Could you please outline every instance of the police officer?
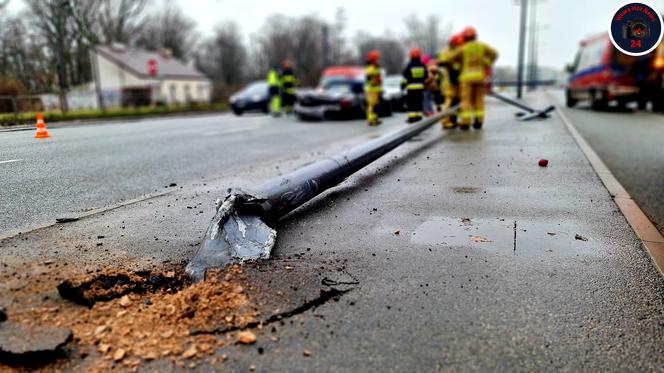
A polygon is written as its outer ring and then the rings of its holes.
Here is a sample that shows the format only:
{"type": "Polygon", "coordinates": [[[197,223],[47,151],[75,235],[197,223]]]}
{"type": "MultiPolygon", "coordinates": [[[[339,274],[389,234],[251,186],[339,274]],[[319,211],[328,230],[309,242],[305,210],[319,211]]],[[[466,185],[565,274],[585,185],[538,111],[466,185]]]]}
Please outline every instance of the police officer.
{"type": "Polygon", "coordinates": [[[270,113],[276,117],[281,115],[281,85],[279,73],[277,65],[273,65],[269,70],[267,76],[267,82],[270,99],[269,106],[270,104],[270,113]]]}
{"type": "MultiPolygon", "coordinates": [[[[444,98],[443,110],[447,110],[459,103],[459,79],[461,64],[450,59],[453,52],[462,46],[464,40],[462,34],[455,34],[450,39],[447,47],[442,50],[439,56],[439,62],[441,69],[441,76],[442,82],[441,87],[441,91],[444,98]]],[[[456,113],[445,117],[442,121],[442,125],[444,129],[451,129],[457,127],[457,118],[456,113]]]]}
{"type": "Polygon", "coordinates": [[[291,63],[287,58],[282,63],[281,79],[282,97],[281,99],[283,108],[286,114],[291,114],[296,100],[296,88],[298,81],[294,74],[291,63]]]}
{"type": "Polygon", "coordinates": [[[365,69],[365,87],[366,107],[367,121],[369,126],[373,126],[381,124],[379,117],[376,112],[376,108],[380,102],[382,90],[382,78],[379,64],[380,54],[377,50],[368,51],[367,62],[365,69]]]}
{"type": "Polygon", "coordinates": [[[484,105],[485,83],[486,74],[489,67],[493,64],[497,57],[497,51],[485,43],[478,41],[476,30],[472,27],[468,27],[463,31],[464,45],[460,48],[451,54],[451,61],[461,62],[461,73],[459,77],[460,85],[461,111],[459,125],[461,129],[467,130],[472,122],[474,129],[482,129],[484,118],[484,105]]]}
{"type": "Polygon", "coordinates": [[[428,75],[426,67],[421,60],[421,52],[419,48],[413,48],[410,52],[410,61],[403,72],[402,87],[405,86],[407,90],[407,104],[408,108],[407,121],[409,123],[413,123],[422,119],[423,103],[423,97],[424,85],[428,75]]]}

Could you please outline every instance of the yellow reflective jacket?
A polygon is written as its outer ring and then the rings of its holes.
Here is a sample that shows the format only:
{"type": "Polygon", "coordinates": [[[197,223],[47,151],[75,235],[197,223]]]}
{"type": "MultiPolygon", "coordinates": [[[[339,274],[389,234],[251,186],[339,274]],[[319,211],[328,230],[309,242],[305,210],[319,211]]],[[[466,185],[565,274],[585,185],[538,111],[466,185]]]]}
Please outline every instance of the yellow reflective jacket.
{"type": "Polygon", "coordinates": [[[292,95],[296,94],[296,87],[299,83],[298,79],[296,78],[292,69],[291,68],[287,68],[282,70],[281,79],[281,85],[285,93],[292,95]]]}
{"type": "Polygon", "coordinates": [[[367,92],[382,92],[382,78],[380,69],[378,65],[372,64],[368,64],[365,69],[365,82],[366,80],[365,86],[367,92]]]}
{"type": "Polygon", "coordinates": [[[268,71],[267,78],[267,83],[269,87],[280,87],[280,79],[279,74],[276,69],[271,69],[268,71]]]}
{"type": "Polygon", "coordinates": [[[449,95],[453,95],[457,85],[459,84],[459,77],[461,66],[460,62],[452,60],[453,54],[460,48],[454,48],[446,47],[439,53],[439,62],[441,69],[441,76],[442,80],[441,87],[443,92],[449,95]]]}
{"type": "Polygon", "coordinates": [[[495,49],[484,43],[479,41],[469,41],[460,48],[451,53],[450,60],[461,63],[461,73],[459,79],[462,82],[482,82],[486,77],[486,69],[491,66],[496,59],[498,54],[495,49]]]}

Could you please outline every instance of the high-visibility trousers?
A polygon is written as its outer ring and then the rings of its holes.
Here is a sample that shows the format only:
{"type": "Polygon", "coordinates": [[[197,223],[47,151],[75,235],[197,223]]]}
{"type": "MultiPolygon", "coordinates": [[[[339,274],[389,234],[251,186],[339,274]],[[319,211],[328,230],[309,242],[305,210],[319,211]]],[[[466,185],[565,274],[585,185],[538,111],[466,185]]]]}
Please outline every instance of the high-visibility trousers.
{"type": "Polygon", "coordinates": [[[367,120],[369,124],[377,123],[378,119],[378,114],[376,113],[376,109],[380,101],[380,92],[374,92],[370,91],[366,93],[366,108],[367,120]]]}
{"type": "Polygon", "coordinates": [[[279,94],[275,94],[270,96],[270,112],[273,114],[280,114],[281,112],[281,95],[279,94]]]}
{"type": "Polygon", "coordinates": [[[284,92],[282,95],[282,101],[281,103],[283,107],[286,112],[292,112],[296,99],[296,96],[293,94],[288,92],[284,92]]]}
{"type": "Polygon", "coordinates": [[[423,95],[423,89],[408,89],[407,92],[408,122],[414,122],[418,121],[422,119],[423,103],[424,98],[423,95]]]}
{"type": "Polygon", "coordinates": [[[470,125],[474,118],[474,120],[479,123],[483,123],[484,117],[484,105],[485,85],[483,81],[462,81],[460,84],[461,111],[459,117],[459,124],[465,126],[470,125]]]}
{"type": "MultiPolygon", "coordinates": [[[[444,99],[443,110],[447,110],[460,103],[459,94],[459,86],[455,84],[448,83],[444,85],[444,92],[443,90],[444,99]]],[[[455,114],[449,115],[442,119],[442,123],[445,127],[450,128],[454,127],[457,123],[457,117],[456,112],[455,114]]]]}

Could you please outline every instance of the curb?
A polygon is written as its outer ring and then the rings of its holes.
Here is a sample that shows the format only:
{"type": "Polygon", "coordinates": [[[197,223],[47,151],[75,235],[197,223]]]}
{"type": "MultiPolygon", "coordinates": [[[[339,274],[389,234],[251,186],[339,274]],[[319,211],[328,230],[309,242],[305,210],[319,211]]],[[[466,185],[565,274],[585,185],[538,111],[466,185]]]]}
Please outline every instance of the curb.
{"type": "Polygon", "coordinates": [[[636,203],[604,163],[577,130],[557,104],[556,111],[575,141],[582,151],[606,188],[614,201],[633,230],[642,244],[655,266],[664,278],[664,237],[653,224],[636,203]]]}

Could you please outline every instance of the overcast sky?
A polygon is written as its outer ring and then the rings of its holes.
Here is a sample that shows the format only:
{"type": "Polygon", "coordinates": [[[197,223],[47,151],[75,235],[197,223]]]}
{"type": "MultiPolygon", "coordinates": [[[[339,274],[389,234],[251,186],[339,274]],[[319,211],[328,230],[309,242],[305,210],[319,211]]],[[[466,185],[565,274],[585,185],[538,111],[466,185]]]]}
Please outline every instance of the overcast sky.
{"type": "MultiPolygon", "coordinates": [[[[404,1],[346,0],[324,1],[282,0],[277,1],[255,0],[177,0],[185,13],[197,20],[199,32],[208,36],[219,21],[233,20],[238,23],[245,34],[256,33],[267,16],[274,13],[280,13],[292,16],[314,14],[332,21],[338,8],[345,8],[348,28],[347,36],[352,38],[359,29],[378,35],[388,30],[399,35],[404,32],[403,17],[413,13],[423,17],[431,13],[437,14],[445,25],[450,24],[455,30],[473,24],[478,30],[479,38],[496,47],[500,51],[499,66],[516,65],[517,57],[519,18],[519,7],[515,0],[414,0],[404,1]]],[[[537,19],[539,26],[539,65],[561,68],[564,64],[572,60],[579,41],[586,36],[606,31],[612,15],[626,0],[539,0],[537,19]]],[[[23,7],[22,0],[10,0],[10,11],[18,11],[23,7]]],[[[653,0],[648,2],[659,10],[664,9],[664,0],[653,0]]],[[[161,0],[151,0],[157,5],[161,0]]]]}

